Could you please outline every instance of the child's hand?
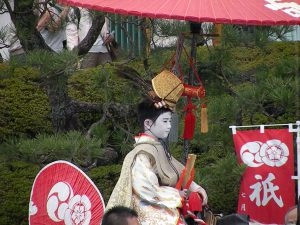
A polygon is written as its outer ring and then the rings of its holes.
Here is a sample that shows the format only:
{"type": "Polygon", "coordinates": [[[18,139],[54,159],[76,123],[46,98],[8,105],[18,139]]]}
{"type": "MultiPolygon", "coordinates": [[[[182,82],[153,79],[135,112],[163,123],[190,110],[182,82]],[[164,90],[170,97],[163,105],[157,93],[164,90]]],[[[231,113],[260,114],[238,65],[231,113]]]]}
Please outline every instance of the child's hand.
{"type": "Polygon", "coordinates": [[[187,189],[182,189],[184,190],[179,191],[180,196],[185,199],[187,198],[187,189]]]}

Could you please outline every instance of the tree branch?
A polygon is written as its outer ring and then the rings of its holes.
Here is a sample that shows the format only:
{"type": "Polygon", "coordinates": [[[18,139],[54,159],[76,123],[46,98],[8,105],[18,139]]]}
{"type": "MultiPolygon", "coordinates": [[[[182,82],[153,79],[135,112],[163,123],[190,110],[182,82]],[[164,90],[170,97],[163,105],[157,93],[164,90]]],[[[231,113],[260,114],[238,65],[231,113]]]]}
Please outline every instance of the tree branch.
{"type": "Polygon", "coordinates": [[[88,131],[87,130],[86,138],[91,138],[91,133],[94,128],[99,125],[104,123],[104,122],[106,118],[106,112],[107,110],[105,109],[103,110],[104,112],[101,118],[101,119],[91,125],[88,131]]]}
{"type": "Polygon", "coordinates": [[[86,36],[79,44],[77,48],[78,50],[78,54],[81,55],[88,53],[88,52],[95,42],[100,34],[105,21],[105,17],[102,15],[98,15],[93,18],[92,25],[88,32],[86,36]]]}
{"type": "Polygon", "coordinates": [[[70,108],[74,109],[73,110],[73,113],[92,112],[104,112],[104,108],[108,110],[106,111],[114,114],[123,116],[126,115],[135,115],[136,113],[133,106],[131,105],[126,105],[118,103],[114,103],[114,102],[98,104],[96,103],[92,103],[82,102],[75,100],[71,99],[73,100],[70,100],[70,108]]]}
{"type": "Polygon", "coordinates": [[[138,72],[134,69],[130,67],[126,66],[121,66],[121,65],[117,67],[116,68],[116,74],[121,77],[131,81],[134,86],[142,91],[147,92],[151,90],[151,85],[150,81],[144,80],[138,72]]]}

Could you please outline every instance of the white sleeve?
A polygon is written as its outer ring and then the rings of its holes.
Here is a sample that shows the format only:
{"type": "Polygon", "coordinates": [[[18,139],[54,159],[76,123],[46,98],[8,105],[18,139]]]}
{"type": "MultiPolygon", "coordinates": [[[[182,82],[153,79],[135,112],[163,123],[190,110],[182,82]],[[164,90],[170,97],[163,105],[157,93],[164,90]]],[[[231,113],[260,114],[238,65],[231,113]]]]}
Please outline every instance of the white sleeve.
{"type": "Polygon", "coordinates": [[[72,50],[73,48],[78,46],[79,42],[78,32],[77,25],[73,23],[68,23],[66,26],[66,32],[67,48],[68,50],[72,50]]]}
{"type": "Polygon", "coordinates": [[[79,37],[77,23],[78,25],[78,19],[77,19],[73,8],[71,8],[69,13],[68,16],[68,21],[66,25],[66,32],[67,48],[68,50],[72,50],[74,48],[78,46],[79,42],[79,37]]]}
{"type": "Polygon", "coordinates": [[[109,20],[106,16],[105,18],[105,21],[102,28],[101,32],[101,36],[104,41],[107,37],[110,31],[109,30],[109,20]]]}

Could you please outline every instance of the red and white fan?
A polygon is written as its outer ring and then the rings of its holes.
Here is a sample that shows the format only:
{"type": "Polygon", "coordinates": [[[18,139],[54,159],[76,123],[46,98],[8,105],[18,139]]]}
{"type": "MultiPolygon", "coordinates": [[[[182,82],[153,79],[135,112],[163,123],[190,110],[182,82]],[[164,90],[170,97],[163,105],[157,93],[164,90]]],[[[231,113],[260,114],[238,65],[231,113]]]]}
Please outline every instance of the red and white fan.
{"type": "Polygon", "coordinates": [[[102,197],[98,189],[88,176],[76,166],[66,161],[56,161],[49,164],[42,169],[35,178],[32,189],[29,206],[29,224],[32,225],[42,224],[53,225],[100,225],[104,212],[105,205],[102,197]]]}

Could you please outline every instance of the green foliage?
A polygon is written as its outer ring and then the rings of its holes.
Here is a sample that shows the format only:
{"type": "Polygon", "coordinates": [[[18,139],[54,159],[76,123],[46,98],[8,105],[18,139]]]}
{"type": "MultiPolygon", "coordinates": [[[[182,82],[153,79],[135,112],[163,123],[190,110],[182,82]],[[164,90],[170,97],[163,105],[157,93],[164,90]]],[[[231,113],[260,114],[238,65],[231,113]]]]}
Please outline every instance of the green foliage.
{"type": "Polygon", "coordinates": [[[60,74],[61,71],[64,71],[64,74],[71,74],[74,72],[77,65],[77,60],[78,60],[77,56],[74,52],[70,51],[64,51],[59,54],[45,50],[34,50],[36,51],[32,51],[27,55],[26,60],[27,58],[27,64],[38,68],[41,73],[42,77],[47,78],[48,78],[55,75],[60,74]]]}
{"type": "Polygon", "coordinates": [[[264,54],[259,47],[237,47],[229,50],[230,53],[233,57],[233,65],[241,72],[243,72],[248,71],[257,67],[257,65],[259,65],[263,63],[264,58],[264,54]]]}
{"type": "Polygon", "coordinates": [[[139,59],[134,60],[130,61],[128,65],[133,68],[144,78],[150,80],[161,71],[164,67],[165,65],[166,69],[170,69],[170,63],[169,63],[171,58],[174,53],[175,49],[156,48],[158,49],[155,49],[151,50],[151,54],[149,56],[148,61],[149,67],[150,65],[149,71],[145,71],[145,70],[143,62],[139,59]]]}
{"type": "Polygon", "coordinates": [[[209,119],[212,123],[216,123],[220,125],[223,123],[234,123],[235,121],[236,116],[239,110],[239,106],[233,97],[229,95],[219,95],[218,97],[214,97],[209,99],[208,108],[208,113],[209,119]]]}
{"type": "Polygon", "coordinates": [[[114,66],[110,65],[106,65],[104,66],[99,66],[99,67],[82,70],[77,71],[75,74],[70,77],[69,82],[69,92],[70,96],[74,98],[82,101],[91,102],[118,102],[126,104],[134,102],[138,100],[137,91],[130,82],[125,79],[119,77],[115,74],[115,70],[114,66]],[[123,94],[126,93],[126,95],[123,94]]]}
{"type": "Polygon", "coordinates": [[[189,32],[189,24],[185,21],[170,20],[162,19],[157,19],[153,21],[153,22],[156,29],[155,29],[158,34],[158,35],[165,36],[176,36],[181,33],[184,32],[189,32]]]}
{"type": "Polygon", "coordinates": [[[132,141],[133,143],[132,138],[134,138],[130,135],[126,134],[123,132],[121,132],[117,129],[112,133],[111,138],[111,142],[113,147],[118,150],[118,152],[122,154],[124,157],[131,149],[132,151],[132,141]]]}
{"type": "MultiPolygon", "coordinates": [[[[211,50],[210,57],[203,57],[201,74],[205,79],[206,90],[209,95],[217,98],[223,98],[224,92],[232,96],[231,102],[226,114],[227,116],[235,113],[229,122],[221,116],[224,109],[214,109],[215,105],[210,103],[214,99],[209,98],[209,121],[223,120],[225,124],[229,125],[238,121],[247,124],[256,124],[260,122],[271,123],[276,123],[279,118],[281,122],[288,118],[285,122],[296,120],[295,114],[299,113],[299,107],[296,103],[300,100],[297,91],[297,75],[300,71],[299,60],[299,42],[274,42],[266,45],[262,48],[251,46],[244,46],[232,48],[221,46],[211,50]],[[211,108],[214,113],[210,114],[211,108]]],[[[216,103],[216,107],[226,107],[227,100],[216,103]]]]}
{"type": "Polygon", "coordinates": [[[207,160],[215,161],[209,166],[203,168],[199,168],[200,172],[198,176],[200,176],[201,184],[207,191],[209,200],[209,204],[213,211],[228,214],[236,212],[237,203],[240,184],[240,179],[243,172],[245,168],[237,164],[237,159],[233,153],[224,155],[219,159],[215,156],[215,152],[209,152],[207,160]]]}
{"type": "Polygon", "coordinates": [[[105,97],[101,91],[97,90],[97,81],[101,82],[105,82],[106,78],[106,76],[100,76],[100,73],[101,69],[97,67],[98,68],[93,68],[84,70],[80,70],[75,73],[69,78],[68,83],[69,88],[68,90],[70,97],[86,102],[103,102],[105,98],[105,97]]]}
{"type": "Polygon", "coordinates": [[[58,159],[64,160],[71,161],[78,165],[85,166],[91,165],[94,161],[96,159],[101,156],[102,152],[102,142],[101,138],[94,138],[88,139],[79,132],[75,131],[72,131],[64,134],[44,135],[43,134],[39,135],[34,139],[27,139],[21,140],[17,143],[16,147],[23,160],[43,165],[49,163],[58,159]]]}
{"type": "Polygon", "coordinates": [[[111,193],[119,177],[121,169],[121,165],[111,165],[109,166],[103,166],[92,169],[88,174],[88,175],[93,181],[99,189],[100,192],[106,204],[107,204],[108,201],[111,193]]]}
{"type": "Polygon", "coordinates": [[[289,107],[290,109],[294,106],[295,102],[293,100],[293,99],[296,95],[296,88],[295,84],[292,79],[288,78],[285,79],[273,77],[270,77],[265,80],[265,90],[269,99],[273,101],[278,105],[276,106],[283,106],[288,109],[289,107]]]}
{"type": "Polygon", "coordinates": [[[0,142],[1,142],[8,137],[13,136],[32,136],[38,133],[47,133],[51,132],[51,125],[49,116],[50,110],[48,104],[47,97],[40,87],[38,82],[39,78],[39,74],[37,70],[29,67],[10,67],[5,64],[0,64],[0,97],[1,101],[0,108],[0,142]]]}
{"type": "Polygon", "coordinates": [[[23,225],[28,224],[28,208],[30,196],[31,188],[32,187],[35,175],[39,172],[39,167],[30,163],[27,163],[23,161],[14,161],[7,163],[0,163],[0,171],[1,169],[0,178],[1,179],[0,186],[0,224],[5,225],[23,225]]]}
{"type": "Polygon", "coordinates": [[[75,131],[71,131],[63,134],[62,133],[51,135],[43,134],[37,135],[37,137],[33,139],[12,139],[0,145],[0,160],[4,162],[8,162],[12,160],[21,160],[41,165],[42,166],[58,159],[70,161],[83,167],[89,167],[99,158],[103,157],[103,148],[106,146],[107,136],[87,138],[79,132],[75,131]]]}
{"type": "MultiPolygon", "coordinates": [[[[50,115],[50,109],[46,94],[42,88],[44,84],[43,80],[59,70],[59,66],[54,69],[49,66],[43,69],[44,74],[41,78],[40,72],[35,68],[22,66],[12,61],[10,65],[4,64],[0,64],[0,96],[1,100],[0,109],[0,142],[12,136],[29,136],[33,137],[39,133],[49,133],[52,131],[50,115]]],[[[106,65],[108,66],[95,68],[84,70],[80,70],[69,78],[68,90],[70,97],[81,101],[93,103],[104,103],[117,102],[125,104],[135,104],[139,99],[138,91],[126,80],[117,76],[114,72],[114,66],[106,65]]],[[[53,59],[50,58],[56,58],[48,53],[42,52],[41,59],[34,64],[35,60],[39,54],[33,53],[28,58],[36,68],[40,63],[47,59],[49,55],[49,61],[56,61],[61,66],[68,57],[72,58],[72,56],[53,59]]],[[[82,113],[80,117],[82,124],[87,127],[100,118],[100,114],[82,113]]],[[[68,64],[72,69],[72,63],[68,64]]]]}
{"type": "Polygon", "coordinates": [[[256,46],[263,48],[270,43],[271,40],[285,40],[284,35],[289,32],[290,32],[294,29],[293,26],[249,26],[229,25],[223,25],[222,34],[222,45],[231,47],[240,46],[247,46],[251,47],[256,46]]]}
{"type": "Polygon", "coordinates": [[[284,58],[279,61],[281,62],[276,64],[274,69],[272,70],[274,71],[273,75],[277,77],[285,78],[290,77],[296,77],[298,73],[299,75],[300,70],[300,66],[299,59],[300,61],[300,56],[288,56],[284,58]]]}
{"type": "MultiPolygon", "coordinates": [[[[138,89],[134,88],[133,84],[127,80],[118,76],[115,71],[115,67],[112,65],[107,65],[79,71],[70,77],[69,82],[69,93],[71,97],[85,102],[110,104],[112,102],[135,106],[140,99],[140,93],[138,89]]],[[[127,118],[123,119],[118,117],[114,120],[107,118],[104,123],[101,124],[101,128],[96,128],[104,135],[109,137],[109,143],[121,152],[121,153],[128,152],[128,141],[129,139],[128,134],[125,134],[124,130],[126,130],[134,134],[135,121],[131,121],[133,118],[127,118]],[[106,135],[102,130],[105,126],[106,135]],[[120,128],[125,128],[122,130],[120,132],[120,128]]],[[[82,121],[89,122],[91,123],[100,119],[100,115],[82,113],[81,115],[82,121]]]]}
{"type": "MultiPolygon", "coordinates": [[[[264,48],[265,53],[263,61],[265,65],[268,65],[269,67],[274,66],[278,65],[276,64],[281,64],[282,60],[284,60],[294,58],[293,62],[295,60],[297,61],[295,62],[299,62],[299,56],[300,58],[299,51],[300,47],[300,43],[299,41],[297,42],[275,42],[268,45],[264,48]]],[[[298,65],[298,69],[299,67],[299,63],[295,63],[294,67],[298,65]]]]}

